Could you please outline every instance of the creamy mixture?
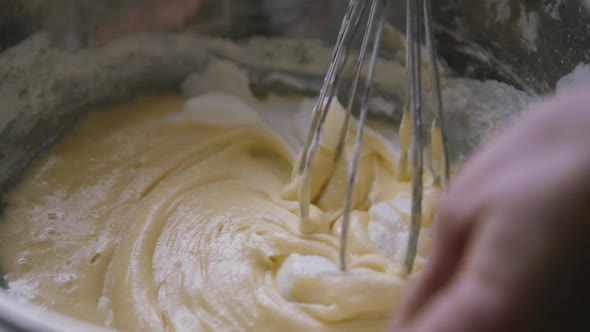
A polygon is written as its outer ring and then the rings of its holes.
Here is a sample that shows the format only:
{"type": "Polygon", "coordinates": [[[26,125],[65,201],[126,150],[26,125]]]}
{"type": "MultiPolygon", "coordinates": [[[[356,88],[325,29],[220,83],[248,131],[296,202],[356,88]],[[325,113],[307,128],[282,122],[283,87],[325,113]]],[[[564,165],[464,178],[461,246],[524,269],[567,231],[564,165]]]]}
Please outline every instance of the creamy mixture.
{"type": "MultiPolygon", "coordinates": [[[[237,331],[382,331],[396,306],[407,280],[402,273],[409,226],[410,182],[399,180],[398,164],[399,154],[378,132],[366,130],[355,192],[346,272],[341,272],[337,265],[342,208],[347,178],[345,164],[333,161],[344,112],[341,106],[333,105],[312,170],[311,185],[311,234],[300,232],[297,160],[310,121],[311,102],[302,102],[300,112],[263,112],[261,103],[253,104],[228,95],[211,93],[190,99],[178,96],[145,97],[110,110],[92,113],[29,169],[20,183],[6,198],[7,207],[0,223],[0,265],[6,274],[10,293],[59,312],[100,325],[128,331],[150,330],[237,331]]],[[[429,175],[425,175],[425,227],[430,223],[433,205],[439,192],[429,175]]],[[[342,160],[350,160],[356,128],[353,124],[342,160]]],[[[419,270],[429,243],[425,234],[416,264],[419,270]]]]}

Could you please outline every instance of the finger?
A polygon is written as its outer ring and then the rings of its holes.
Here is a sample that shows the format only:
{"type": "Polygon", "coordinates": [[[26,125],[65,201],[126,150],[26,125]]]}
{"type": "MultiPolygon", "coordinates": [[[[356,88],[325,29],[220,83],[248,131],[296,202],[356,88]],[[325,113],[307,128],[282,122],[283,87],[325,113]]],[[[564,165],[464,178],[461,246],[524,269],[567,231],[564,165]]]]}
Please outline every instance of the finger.
{"type": "MultiPolygon", "coordinates": [[[[438,209],[431,255],[425,267],[416,280],[408,289],[393,320],[393,326],[401,326],[411,319],[429,300],[445,288],[452,278],[463,257],[463,253],[471,231],[478,217],[478,211],[482,211],[480,200],[474,199],[471,203],[465,204],[465,196],[458,192],[451,192],[444,195],[438,209]]],[[[482,197],[476,192],[487,186],[481,185],[482,179],[473,178],[462,185],[473,188],[469,191],[471,197],[482,197]]],[[[468,171],[471,166],[467,165],[468,171]]]]}
{"type": "Polygon", "coordinates": [[[427,297],[411,318],[398,325],[398,330],[402,331],[423,332],[505,331],[513,330],[517,322],[515,318],[518,308],[525,308],[519,303],[523,297],[504,276],[503,272],[507,266],[518,265],[514,260],[520,260],[521,258],[504,254],[506,250],[512,251],[518,243],[523,241],[512,241],[508,248],[502,238],[506,236],[502,228],[493,226],[500,224],[499,220],[488,218],[470,232],[463,249],[467,254],[462,260],[458,262],[452,277],[445,286],[427,297]],[[497,256],[489,253],[499,251],[503,253],[497,256]],[[498,243],[505,247],[499,249],[498,243]]]}
{"type": "Polygon", "coordinates": [[[446,291],[438,295],[420,315],[409,325],[402,328],[408,331],[417,332],[471,332],[475,331],[482,332],[510,331],[515,324],[515,313],[509,305],[510,297],[500,288],[473,275],[463,273],[446,291]]]}
{"type": "Polygon", "coordinates": [[[171,1],[157,1],[144,6],[134,7],[121,15],[114,18],[106,22],[95,31],[91,39],[92,43],[96,45],[102,45],[116,38],[127,35],[140,32],[167,31],[181,28],[199,9],[202,4],[202,0],[175,0],[171,1]]]}
{"type": "MultiPolygon", "coordinates": [[[[454,279],[463,280],[464,276],[457,276],[456,270],[460,265],[465,243],[469,240],[471,244],[467,251],[473,253],[466,264],[466,274],[484,276],[489,284],[496,285],[509,298],[494,311],[493,304],[482,307],[479,315],[477,303],[469,303],[473,299],[459,291],[451,291],[448,296],[450,302],[457,301],[453,309],[476,318],[484,325],[493,329],[494,322],[486,322],[485,317],[493,317],[505,307],[527,297],[523,292],[533,284],[543,282],[535,279],[545,267],[542,259],[550,256],[546,251],[551,240],[546,237],[556,233],[533,234],[522,225],[531,225],[526,219],[541,220],[548,217],[546,212],[535,215],[535,206],[514,206],[523,200],[510,204],[516,196],[513,191],[546,196],[539,179],[561,179],[558,173],[565,169],[565,165],[572,164],[566,157],[570,152],[559,158],[553,154],[558,163],[547,163],[546,148],[560,142],[555,140],[555,135],[563,135],[563,131],[556,131],[546,114],[564,102],[553,100],[542,105],[537,114],[519,122],[467,164],[463,171],[454,181],[439,211],[439,230],[431,260],[418,280],[408,292],[396,321],[397,326],[408,326],[409,321],[421,321],[423,316],[431,317],[424,319],[425,329],[429,330],[428,321],[434,322],[432,331],[438,331],[446,325],[436,314],[443,316],[451,314],[448,309],[437,305],[442,294],[447,294],[454,279]],[[507,208],[511,211],[525,210],[525,214],[507,216],[510,220],[487,220],[479,235],[470,234],[462,223],[473,224],[487,214],[487,210],[503,211],[507,208]],[[453,260],[438,253],[452,247],[452,242],[445,239],[462,238],[456,234],[466,234],[474,237],[460,241],[463,245],[453,260]],[[491,208],[485,204],[495,204],[491,208]]],[[[448,317],[449,331],[474,330],[473,322],[459,318],[448,317]]],[[[496,321],[505,323],[509,315],[505,314],[496,321]]],[[[536,227],[538,232],[547,227],[536,227]]]]}
{"type": "MultiPolygon", "coordinates": [[[[448,189],[446,197],[451,200],[459,199],[463,203],[455,208],[471,210],[476,203],[482,200],[483,191],[489,183],[493,182],[498,175],[513,165],[526,158],[530,155],[536,153],[538,149],[543,148],[534,140],[529,138],[533,129],[531,125],[527,123],[520,123],[509,128],[504,135],[495,140],[474,155],[458,174],[453,178],[448,189]]],[[[467,214],[466,210],[463,214],[467,214]]]]}
{"type": "MultiPolygon", "coordinates": [[[[403,326],[443,291],[453,277],[462,257],[462,253],[470,234],[468,225],[472,225],[486,213],[486,202],[495,202],[494,197],[501,197],[508,193],[497,195],[504,188],[512,188],[514,183],[522,182],[520,178],[526,178],[531,157],[544,155],[539,149],[545,145],[538,143],[538,138],[551,139],[545,135],[543,121],[527,119],[516,124],[503,136],[485,149],[466,165],[463,171],[454,181],[439,210],[439,229],[435,234],[435,242],[431,259],[415,283],[407,292],[394,323],[398,326],[403,326]],[[512,170],[514,164],[524,164],[526,169],[512,170]],[[519,175],[514,179],[515,173],[519,175]]],[[[521,239],[513,239],[502,245],[500,258],[512,255],[504,250],[514,246],[510,244],[522,242],[521,239]]],[[[495,263],[485,267],[491,270],[498,270],[502,263],[495,257],[495,263]]],[[[491,239],[491,247],[477,252],[494,253],[493,243],[498,239],[491,239]]],[[[555,102],[543,106],[548,109],[556,108],[555,102]]],[[[493,260],[489,257],[485,259],[477,259],[484,264],[493,260]]],[[[532,163],[539,166],[544,160],[537,160],[532,163]]],[[[528,185],[524,184],[520,188],[530,189],[528,185]]],[[[492,275],[498,271],[487,272],[492,275]]],[[[515,232],[521,235],[527,232],[515,232]]]]}
{"type": "MultiPolygon", "coordinates": [[[[582,121],[580,116],[573,117],[563,116],[564,112],[574,112],[581,113],[585,116],[590,117],[590,107],[588,107],[588,93],[590,84],[537,102],[534,107],[529,105],[530,111],[522,112],[515,117],[513,123],[501,131],[502,135],[493,140],[471,159],[459,175],[451,182],[450,192],[464,192],[469,189],[474,181],[485,179],[520,160],[527,158],[546,149],[550,145],[560,141],[559,136],[570,136],[572,131],[587,132],[590,139],[590,133],[587,129],[587,121],[582,121]]],[[[580,151],[586,151],[590,153],[590,149],[581,148],[580,151]]]]}
{"type": "Polygon", "coordinates": [[[173,0],[175,1],[165,0],[156,5],[152,16],[159,29],[170,30],[178,29],[185,25],[188,19],[190,19],[199,8],[201,6],[202,0],[173,0]]]}
{"type": "MultiPolygon", "coordinates": [[[[469,229],[454,229],[450,227],[444,228],[438,227],[442,223],[437,223],[437,228],[434,241],[432,255],[424,268],[414,283],[408,289],[405,294],[399,309],[393,321],[393,326],[401,326],[411,319],[425,304],[430,298],[434,296],[447,285],[453,276],[455,270],[458,266],[463,254],[463,250],[468,237],[469,229]]],[[[469,225],[469,223],[462,223],[456,225],[469,225]]]]}
{"type": "MultiPolygon", "coordinates": [[[[492,178],[506,168],[533,155],[540,153],[547,148],[545,144],[554,144],[555,140],[552,135],[555,130],[551,130],[546,127],[556,128],[553,119],[549,120],[546,118],[559,118],[559,110],[575,108],[571,104],[580,104],[580,100],[588,97],[579,97],[584,93],[574,92],[550,98],[545,101],[538,101],[535,107],[529,106],[530,111],[524,111],[514,116],[510,125],[499,131],[500,135],[492,140],[473,156],[452,182],[448,192],[459,193],[472,189],[473,183],[479,182],[481,186],[485,180],[492,178]]],[[[469,195],[466,199],[477,200],[480,197],[469,195]]],[[[568,129],[560,131],[567,133],[568,129]]]]}
{"type": "MultiPolygon", "coordinates": [[[[485,216],[488,208],[487,203],[497,190],[498,177],[503,178],[502,174],[511,171],[505,167],[496,167],[495,172],[484,177],[477,176],[479,165],[474,166],[468,165],[466,171],[467,175],[463,174],[458,178],[464,188],[464,191],[452,190],[446,194],[439,207],[438,211],[434,243],[431,257],[415,283],[410,287],[406,293],[392,324],[399,326],[412,319],[414,315],[425,307],[431,299],[435,297],[446,288],[454,276],[463,259],[466,246],[472,235],[473,229],[479,226],[477,222],[485,216]],[[472,167],[476,167],[474,173],[469,175],[472,167]]],[[[494,157],[495,152],[491,149],[490,156],[484,155],[484,160],[498,160],[502,156],[494,157]]],[[[482,164],[480,168],[484,169],[489,166],[482,164]]]]}

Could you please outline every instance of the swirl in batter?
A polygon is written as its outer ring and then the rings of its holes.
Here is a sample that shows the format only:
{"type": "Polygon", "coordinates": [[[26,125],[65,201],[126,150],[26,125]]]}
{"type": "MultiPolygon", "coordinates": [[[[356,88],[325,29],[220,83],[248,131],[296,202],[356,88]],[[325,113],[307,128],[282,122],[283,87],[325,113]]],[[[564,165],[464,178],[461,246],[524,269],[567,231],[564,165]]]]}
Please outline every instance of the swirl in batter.
{"type": "MultiPolygon", "coordinates": [[[[333,105],[312,173],[312,234],[301,234],[299,226],[296,167],[298,150],[307,131],[310,108],[306,102],[298,113],[283,112],[274,122],[253,106],[227,95],[209,94],[186,101],[182,96],[163,96],[140,99],[107,112],[92,113],[29,169],[18,186],[6,197],[7,208],[0,224],[0,265],[6,273],[10,293],[59,312],[99,325],[127,331],[151,330],[156,331],[381,331],[394,311],[406,281],[402,274],[409,219],[410,183],[398,181],[396,166],[399,155],[389,143],[375,131],[366,132],[355,196],[347,261],[351,267],[345,274],[337,269],[340,221],[347,177],[344,165],[333,161],[344,112],[339,105],[333,105]]],[[[429,223],[437,191],[426,174],[425,227],[429,223]]],[[[420,267],[428,243],[426,234],[417,262],[420,267]]],[[[353,135],[349,135],[344,160],[351,154],[353,135]]]]}

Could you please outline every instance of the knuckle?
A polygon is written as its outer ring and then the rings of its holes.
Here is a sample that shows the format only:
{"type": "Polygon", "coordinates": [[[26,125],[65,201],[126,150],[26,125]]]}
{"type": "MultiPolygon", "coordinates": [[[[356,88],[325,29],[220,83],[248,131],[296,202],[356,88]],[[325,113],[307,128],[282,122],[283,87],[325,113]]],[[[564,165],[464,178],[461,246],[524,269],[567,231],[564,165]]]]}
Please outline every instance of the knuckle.
{"type": "Polygon", "coordinates": [[[467,213],[467,210],[463,201],[455,196],[451,195],[445,195],[441,200],[438,207],[437,212],[437,219],[438,223],[443,225],[446,227],[453,227],[453,225],[459,224],[464,220],[467,213]]]}

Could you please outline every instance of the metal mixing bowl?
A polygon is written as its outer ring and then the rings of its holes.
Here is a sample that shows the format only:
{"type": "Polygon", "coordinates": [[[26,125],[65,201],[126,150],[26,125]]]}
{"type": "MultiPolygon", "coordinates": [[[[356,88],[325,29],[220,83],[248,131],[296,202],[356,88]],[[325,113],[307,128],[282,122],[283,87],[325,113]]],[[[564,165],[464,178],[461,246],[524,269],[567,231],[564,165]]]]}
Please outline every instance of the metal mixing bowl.
{"type": "MultiPolygon", "coordinates": [[[[303,1],[291,0],[207,1],[199,16],[190,18],[177,32],[127,37],[104,47],[93,45],[91,33],[98,24],[133,6],[141,6],[142,1],[26,0],[0,0],[0,128],[0,194],[10,190],[32,159],[56,140],[90,107],[111,103],[136,95],[177,89],[188,72],[204,70],[213,55],[235,62],[248,70],[253,90],[260,95],[268,92],[312,95],[317,91],[322,80],[322,71],[329,59],[329,46],[335,35],[346,4],[342,0],[303,1]],[[304,53],[301,41],[259,39],[239,42],[253,35],[288,38],[314,38],[318,40],[315,54],[304,53]],[[200,37],[186,30],[238,40],[236,45],[219,39],[200,37]],[[268,66],[256,57],[268,57],[277,59],[275,66],[268,66]],[[300,64],[301,70],[294,71],[280,61],[300,64]],[[257,43],[267,43],[267,53],[259,52],[257,43]],[[308,57],[322,57],[317,61],[309,61],[308,57]],[[289,84],[294,79],[298,84],[289,84]]],[[[587,1],[490,0],[486,1],[450,0],[433,2],[440,53],[451,70],[460,76],[482,79],[493,79],[507,83],[532,95],[552,91],[557,81],[580,63],[590,63],[590,6],[587,1]]],[[[0,331],[50,330],[45,314],[33,309],[12,303],[0,294],[0,331]]],[[[403,0],[392,0],[389,22],[402,30],[405,23],[403,0]]],[[[470,144],[457,135],[456,148],[470,144]]],[[[498,120],[509,116],[509,112],[495,115],[498,120]]],[[[382,91],[390,84],[404,84],[380,82],[382,91]]],[[[404,96],[385,96],[398,102],[404,96]]],[[[0,270],[0,286],[7,287],[2,281],[0,270]]],[[[486,129],[475,126],[475,131],[486,129]]]]}

